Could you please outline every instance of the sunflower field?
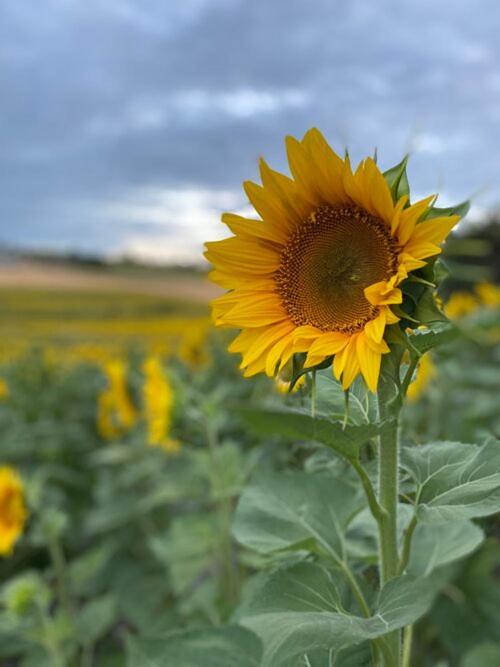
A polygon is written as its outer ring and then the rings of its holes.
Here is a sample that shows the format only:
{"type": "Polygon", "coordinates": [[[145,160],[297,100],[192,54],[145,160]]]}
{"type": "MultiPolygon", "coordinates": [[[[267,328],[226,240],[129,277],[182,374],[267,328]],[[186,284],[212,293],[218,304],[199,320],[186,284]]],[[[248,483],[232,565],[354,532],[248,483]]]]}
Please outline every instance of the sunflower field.
{"type": "Polygon", "coordinates": [[[372,159],[356,171],[329,151],[315,132],[302,142],[288,141],[293,181],[262,165],[262,186],[246,185],[262,220],[301,218],[304,229],[271,225],[227,214],[223,219],[236,236],[207,246],[215,280],[228,292],[214,300],[212,322],[207,303],[122,293],[1,289],[0,377],[0,665],[19,667],[359,667],[371,665],[405,667],[494,667],[500,665],[500,444],[500,347],[500,287],[485,280],[452,290],[438,247],[465,209],[435,209],[432,197],[410,206],[405,162],[382,174],[372,159]],[[315,182],[314,151],[324,156],[320,180],[315,182]],[[319,289],[328,279],[340,288],[334,297],[319,289]],[[353,226],[364,225],[366,234],[356,247],[353,226]],[[292,196],[297,204],[288,218],[283,202],[292,196]],[[389,231],[380,225],[385,216],[393,216],[389,231]],[[323,203],[332,190],[336,205],[323,203]]]}

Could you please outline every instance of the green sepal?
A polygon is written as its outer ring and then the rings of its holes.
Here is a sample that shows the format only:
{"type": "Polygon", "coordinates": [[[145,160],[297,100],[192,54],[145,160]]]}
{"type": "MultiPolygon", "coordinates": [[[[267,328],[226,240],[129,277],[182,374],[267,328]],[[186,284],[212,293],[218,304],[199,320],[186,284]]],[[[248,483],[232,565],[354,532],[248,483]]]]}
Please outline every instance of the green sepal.
{"type": "Polygon", "coordinates": [[[432,206],[429,209],[423,216],[422,220],[427,220],[438,217],[446,217],[454,215],[459,215],[462,219],[467,214],[470,209],[470,200],[466,200],[454,206],[441,208],[440,207],[432,206]]]}
{"type": "MultiPolygon", "coordinates": [[[[401,162],[383,173],[383,175],[390,189],[392,197],[394,202],[397,202],[403,195],[407,195],[409,199],[410,191],[409,184],[406,170],[409,157],[408,153],[401,162]]],[[[407,207],[409,204],[409,200],[408,198],[407,207]]]]}

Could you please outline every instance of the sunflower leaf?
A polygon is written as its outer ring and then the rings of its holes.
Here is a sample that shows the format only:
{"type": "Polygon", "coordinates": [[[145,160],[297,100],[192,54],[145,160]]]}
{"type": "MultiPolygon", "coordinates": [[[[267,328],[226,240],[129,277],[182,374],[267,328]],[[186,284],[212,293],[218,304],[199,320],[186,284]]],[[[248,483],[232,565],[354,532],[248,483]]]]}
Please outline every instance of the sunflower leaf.
{"type": "Polygon", "coordinates": [[[406,155],[401,162],[383,173],[383,175],[390,189],[394,201],[397,202],[403,195],[407,195],[409,198],[410,190],[407,175],[407,166],[409,155],[406,155]]]}
{"type": "Polygon", "coordinates": [[[462,218],[466,216],[466,215],[470,209],[471,204],[469,200],[466,200],[454,206],[441,208],[439,207],[432,206],[422,218],[426,220],[438,217],[445,217],[454,215],[458,215],[462,218]]]}
{"type": "Polygon", "coordinates": [[[233,534],[240,544],[259,552],[267,554],[305,550],[329,556],[337,563],[345,559],[345,544],[344,533],[348,524],[367,503],[360,487],[330,471],[322,471],[317,473],[296,472],[259,474],[245,490],[238,503],[233,524],[233,534]]]}
{"type": "Polygon", "coordinates": [[[228,667],[236,664],[242,667],[258,667],[261,663],[262,646],[260,639],[249,630],[240,626],[235,625],[224,627],[176,632],[164,638],[156,639],[130,638],[127,644],[127,667],[163,667],[170,665],[197,667],[228,667]]]}
{"type": "Polygon", "coordinates": [[[316,564],[302,563],[272,572],[262,577],[240,613],[240,622],[250,629],[262,639],[264,650],[262,667],[282,667],[293,664],[298,657],[312,651],[330,651],[335,656],[340,649],[374,639],[414,622],[428,610],[437,591],[436,582],[431,578],[416,578],[406,575],[391,580],[381,591],[376,602],[373,614],[367,618],[346,612],[341,606],[337,575],[316,564]]]}
{"type": "Polygon", "coordinates": [[[445,523],[449,521],[490,515],[500,510],[500,441],[490,441],[482,446],[452,442],[437,442],[423,446],[403,448],[401,454],[401,466],[410,476],[417,485],[417,502],[416,513],[419,521],[430,523],[445,523]]]}
{"type": "Polygon", "coordinates": [[[437,568],[460,559],[470,554],[480,545],[484,538],[484,534],[480,527],[467,520],[450,521],[445,524],[429,524],[419,523],[416,528],[411,545],[411,551],[407,571],[411,574],[417,576],[428,576],[437,568]]]}
{"type": "Polygon", "coordinates": [[[449,321],[445,314],[440,310],[436,302],[434,291],[429,289],[426,289],[419,300],[415,310],[412,315],[418,322],[426,325],[437,322],[442,322],[449,323],[449,321]]]}
{"type": "Polygon", "coordinates": [[[425,330],[415,330],[411,337],[411,346],[421,354],[423,354],[433,348],[443,344],[448,343],[458,337],[459,331],[455,326],[447,321],[430,322],[425,330]]]}
{"type": "Polygon", "coordinates": [[[245,407],[238,407],[237,410],[254,432],[261,435],[279,435],[293,442],[304,441],[310,441],[320,443],[332,449],[345,458],[349,460],[357,458],[361,447],[373,438],[386,431],[391,426],[390,422],[359,424],[344,424],[340,421],[333,421],[325,417],[313,417],[304,410],[296,409],[245,407]]]}

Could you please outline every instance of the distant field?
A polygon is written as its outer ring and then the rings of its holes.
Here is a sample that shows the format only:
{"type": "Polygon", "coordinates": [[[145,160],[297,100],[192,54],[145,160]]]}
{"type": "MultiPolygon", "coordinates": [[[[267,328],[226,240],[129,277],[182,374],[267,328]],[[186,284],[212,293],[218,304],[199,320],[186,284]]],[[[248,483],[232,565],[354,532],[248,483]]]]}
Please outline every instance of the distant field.
{"type": "Polygon", "coordinates": [[[163,354],[176,353],[190,341],[194,343],[206,334],[209,327],[208,300],[217,293],[204,277],[186,274],[158,276],[155,271],[134,276],[108,275],[102,271],[91,269],[77,269],[22,263],[0,267],[0,359],[6,360],[13,359],[33,347],[41,348],[61,359],[98,361],[122,353],[125,349],[138,348],[163,354]]]}
{"type": "Polygon", "coordinates": [[[106,292],[120,292],[156,295],[167,298],[184,299],[205,303],[218,294],[218,289],[208,281],[204,274],[173,269],[140,267],[116,268],[111,265],[102,267],[82,267],[65,264],[36,261],[20,261],[10,264],[0,265],[0,287],[32,289],[71,290],[106,292]]]}

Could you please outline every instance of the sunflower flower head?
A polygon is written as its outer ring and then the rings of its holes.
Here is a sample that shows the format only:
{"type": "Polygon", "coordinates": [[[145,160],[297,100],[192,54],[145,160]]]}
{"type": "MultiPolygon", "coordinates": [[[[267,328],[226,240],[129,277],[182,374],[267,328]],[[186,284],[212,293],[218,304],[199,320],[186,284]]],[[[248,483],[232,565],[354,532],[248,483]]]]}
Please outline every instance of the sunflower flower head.
{"type": "Polygon", "coordinates": [[[135,408],[127,387],[127,371],[125,363],[121,360],[108,360],[103,367],[107,382],[106,388],[99,394],[97,423],[98,431],[103,438],[109,440],[122,436],[134,426],[137,416],[135,408]]]}
{"type": "Polygon", "coordinates": [[[27,510],[25,505],[23,484],[19,475],[15,470],[8,466],[0,466],[0,556],[7,556],[11,554],[15,544],[22,533],[27,516],[27,510]]]}
{"type": "Polygon", "coordinates": [[[435,194],[411,205],[406,176],[406,159],[383,175],[373,158],[366,158],[353,170],[348,155],[343,160],[331,148],[318,130],[312,128],[300,142],[289,136],[286,141],[291,177],[279,173],[260,160],[261,185],[246,181],[244,189],[260,220],[225,213],[221,218],[233,234],[231,238],[207,244],[206,258],[215,266],[210,277],[229,292],[213,301],[213,318],[216,325],[242,330],[228,349],[242,355],[241,367],[246,377],[262,372],[276,377],[295,354],[303,353],[303,368],[313,368],[330,360],[335,376],[346,390],[360,373],[372,392],[376,392],[382,356],[391,352],[385,336],[388,327],[404,319],[405,285],[441,252],[440,245],[459,220],[459,215],[434,207],[435,194]]]}
{"type": "Polygon", "coordinates": [[[171,424],[174,401],[174,393],[171,385],[162,367],[160,359],[154,356],[150,356],[144,361],[143,368],[144,375],[143,394],[144,415],[147,429],[147,440],[149,445],[161,448],[169,453],[174,453],[180,450],[180,443],[170,437],[171,424]]]}

